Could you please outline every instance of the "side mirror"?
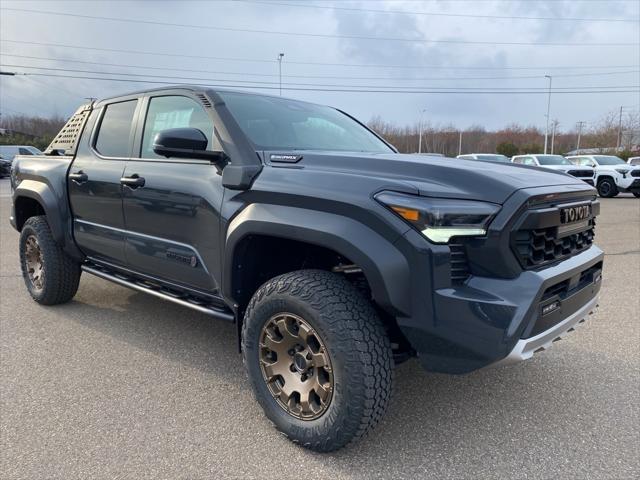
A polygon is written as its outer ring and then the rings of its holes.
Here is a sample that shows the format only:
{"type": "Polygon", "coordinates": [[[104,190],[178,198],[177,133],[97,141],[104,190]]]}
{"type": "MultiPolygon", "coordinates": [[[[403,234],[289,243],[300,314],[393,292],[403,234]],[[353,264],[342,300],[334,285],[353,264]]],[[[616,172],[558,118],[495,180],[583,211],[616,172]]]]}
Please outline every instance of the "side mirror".
{"type": "Polygon", "coordinates": [[[226,159],[225,153],[221,151],[214,151],[206,150],[208,141],[205,135],[201,130],[194,128],[176,128],[160,131],[155,137],[153,143],[153,151],[157,154],[169,158],[203,159],[216,163],[220,162],[226,159]]]}

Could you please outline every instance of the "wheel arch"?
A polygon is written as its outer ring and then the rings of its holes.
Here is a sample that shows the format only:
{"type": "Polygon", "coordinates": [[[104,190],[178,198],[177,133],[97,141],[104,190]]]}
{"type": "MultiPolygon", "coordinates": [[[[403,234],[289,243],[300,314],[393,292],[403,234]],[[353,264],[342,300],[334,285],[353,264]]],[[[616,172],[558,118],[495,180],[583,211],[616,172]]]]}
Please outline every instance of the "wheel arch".
{"type": "Polygon", "coordinates": [[[600,183],[602,181],[607,179],[613,181],[615,186],[617,184],[613,175],[614,174],[608,173],[604,173],[606,174],[602,174],[598,175],[596,183],[596,185],[600,183]]]}
{"type": "Polygon", "coordinates": [[[54,240],[70,255],[77,259],[83,257],[73,242],[71,228],[71,217],[65,192],[58,196],[50,186],[43,182],[25,178],[15,189],[13,196],[13,223],[16,230],[21,231],[26,221],[33,216],[44,215],[50,228],[54,240]]]}
{"type": "MultiPolygon", "coordinates": [[[[409,286],[410,272],[407,260],[392,243],[365,225],[350,218],[335,214],[279,205],[251,204],[235,217],[227,229],[221,290],[226,299],[231,299],[241,315],[247,295],[237,291],[238,278],[252,267],[243,263],[251,239],[275,239],[268,242],[281,242],[286,245],[308,246],[313,252],[322,255],[330,252],[359,267],[367,281],[374,303],[393,316],[406,315],[410,309],[409,286]]],[[[275,243],[267,243],[268,248],[275,243]]]]}
{"type": "Polygon", "coordinates": [[[55,240],[61,243],[63,242],[62,214],[61,209],[57,207],[56,197],[51,190],[45,183],[32,180],[23,180],[15,190],[13,203],[14,203],[15,228],[20,232],[24,224],[30,217],[40,215],[45,215],[55,240]]]}

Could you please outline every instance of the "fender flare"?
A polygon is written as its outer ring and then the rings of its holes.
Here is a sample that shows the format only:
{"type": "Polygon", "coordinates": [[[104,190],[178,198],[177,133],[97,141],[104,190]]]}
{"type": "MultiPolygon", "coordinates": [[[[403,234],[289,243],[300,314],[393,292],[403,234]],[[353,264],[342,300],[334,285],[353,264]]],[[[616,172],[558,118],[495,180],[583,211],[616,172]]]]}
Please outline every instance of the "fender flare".
{"type": "MultiPolygon", "coordinates": [[[[69,207],[66,200],[66,196],[57,195],[51,187],[44,182],[31,179],[23,179],[15,189],[13,195],[13,204],[15,205],[19,198],[28,198],[36,201],[40,204],[44,211],[54,239],[66,252],[76,258],[83,258],[82,254],[77,248],[73,240],[71,229],[71,217],[69,207]]],[[[19,227],[17,219],[15,218],[16,228],[19,227]]],[[[16,211],[13,215],[17,215],[16,211]]]]}
{"type": "Polygon", "coordinates": [[[328,248],[350,259],[362,269],[371,289],[374,302],[394,316],[407,316],[411,310],[410,287],[410,268],[407,260],[393,243],[365,225],[351,218],[331,213],[279,205],[261,204],[251,204],[232,220],[227,231],[226,237],[222,281],[222,293],[225,298],[233,299],[232,283],[234,254],[240,241],[249,235],[265,235],[295,240],[328,248]]]}

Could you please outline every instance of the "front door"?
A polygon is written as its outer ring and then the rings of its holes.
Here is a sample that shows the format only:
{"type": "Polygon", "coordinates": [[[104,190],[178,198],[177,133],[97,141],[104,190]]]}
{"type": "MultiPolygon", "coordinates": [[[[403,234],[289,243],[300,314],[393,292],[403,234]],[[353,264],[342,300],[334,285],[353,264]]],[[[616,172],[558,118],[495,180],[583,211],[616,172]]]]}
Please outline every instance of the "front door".
{"type": "Polygon", "coordinates": [[[212,293],[217,291],[216,273],[220,267],[220,210],[223,194],[221,172],[211,162],[195,159],[169,159],[156,155],[153,151],[153,139],[159,131],[171,128],[191,127],[200,129],[207,137],[210,150],[214,131],[213,120],[200,102],[189,95],[166,95],[151,97],[145,101],[146,115],[136,142],[136,153],[127,164],[124,175],[123,206],[127,235],[125,248],[128,264],[133,270],[166,281],[212,293]]]}
{"type": "Polygon", "coordinates": [[[133,138],[133,125],[138,99],[132,99],[104,105],[94,110],[88,120],[73,163],[69,171],[67,183],[74,224],[74,237],[80,249],[91,258],[123,266],[126,262],[124,252],[125,228],[122,207],[122,187],[120,182],[127,160],[131,153],[133,138]]]}

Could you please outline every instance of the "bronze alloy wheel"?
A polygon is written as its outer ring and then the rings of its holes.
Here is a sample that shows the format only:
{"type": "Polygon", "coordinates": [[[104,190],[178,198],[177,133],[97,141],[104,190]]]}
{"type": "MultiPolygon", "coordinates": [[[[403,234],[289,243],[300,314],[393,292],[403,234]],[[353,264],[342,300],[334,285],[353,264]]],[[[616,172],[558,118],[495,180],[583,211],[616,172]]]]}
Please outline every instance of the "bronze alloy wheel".
{"type": "Polygon", "coordinates": [[[42,251],[35,235],[31,235],[26,239],[25,246],[25,255],[24,255],[27,273],[32,286],[37,290],[42,290],[44,283],[44,275],[45,273],[42,258],[42,251]]]}
{"type": "Polygon", "coordinates": [[[260,335],[259,354],[261,371],[269,389],[279,406],[292,416],[302,420],[314,420],[323,415],[329,406],[332,398],[334,381],[329,354],[320,336],[303,318],[290,313],[280,313],[273,316],[265,323],[260,335]]]}

